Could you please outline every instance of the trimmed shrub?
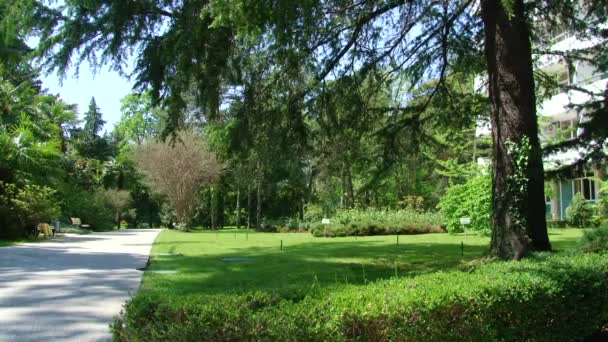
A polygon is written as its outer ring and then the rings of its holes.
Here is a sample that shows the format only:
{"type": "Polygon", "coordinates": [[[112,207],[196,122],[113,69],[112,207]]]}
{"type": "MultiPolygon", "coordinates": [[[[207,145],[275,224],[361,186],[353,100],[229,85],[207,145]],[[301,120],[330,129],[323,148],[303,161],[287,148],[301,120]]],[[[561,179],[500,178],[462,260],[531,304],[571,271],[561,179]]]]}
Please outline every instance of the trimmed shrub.
{"type": "Polygon", "coordinates": [[[490,233],[491,197],[491,190],[492,188],[490,175],[482,175],[471,179],[465,183],[451,186],[440,200],[438,207],[447,219],[447,232],[454,233],[463,232],[465,229],[478,232],[486,235],[490,233]],[[460,222],[461,217],[467,217],[471,219],[471,223],[465,227],[460,222]]]}
{"type": "Polygon", "coordinates": [[[163,297],[139,294],[127,303],[124,310],[111,326],[115,341],[220,341],[267,340],[346,341],[353,340],[374,341],[530,340],[555,341],[581,340],[598,330],[608,321],[608,276],[608,258],[594,254],[579,254],[571,256],[542,256],[518,262],[495,262],[482,265],[467,272],[463,271],[440,272],[411,278],[385,280],[362,286],[349,285],[337,288],[320,290],[299,298],[282,298],[267,294],[191,296],[170,301],[163,297]]]}
{"type": "Polygon", "coordinates": [[[584,252],[603,253],[608,251],[608,227],[600,227],[602,228],[597,228],[586,231],[581,239],[581,244],[580,249],[584,252]]]}
{"type": "Polygon", "coordinates": [[[318,237],[362,236],[379,235],[404,234],[441,233],[446,232],[443,228],[444,219],[442,215],[438,213],[426,212],[420,212],[412,209],[392,210],[376,210],[372,209],[364,210],[351,209],[349,210],[339,210],[331,219],[329,224],[321,224],[321,222],[315,222],[312,226],[310,230],[313,236],[318,237]]]}
{"type": "Polygon", "coordinates": [[[577,193],[573,198],[570,203],[566,210],[566,215],[571,224],[576,227],[583,227],[587,226],[590,222],[593,216],[593,205],[588,202],[582,195],[581,193],[577,193]]]}

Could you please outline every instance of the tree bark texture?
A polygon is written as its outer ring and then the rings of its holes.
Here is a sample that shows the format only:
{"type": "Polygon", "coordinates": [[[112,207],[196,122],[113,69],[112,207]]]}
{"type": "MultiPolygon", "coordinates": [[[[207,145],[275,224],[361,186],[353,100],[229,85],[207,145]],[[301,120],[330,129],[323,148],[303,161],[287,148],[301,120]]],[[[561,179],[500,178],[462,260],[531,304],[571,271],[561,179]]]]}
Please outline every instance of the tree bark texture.
{"type": "Polygon", "coordinates": [[[493,167],[492,230],[491,253],[502,258],[513,258],[518,259],[524,256],[530,248],[537,250],[551,250],[546,227],[544,196],[544,177],[541,150],[538,133],[529,29],[524,12],[524,0],[514,0],[511,8],[505,8],[500,0],[481,0],[481,11],[485,34],[485,51],[488,69],[488,81],[491,110],[490,116],[493,144],[493,167]],[[523,168],[519,162],[523,153],[527,159],[523,168]],[[524,184],[517,182],[522,174],[525,178],[524,184]],[[523,146],[530,143],[525,151],[516,149],[523,146]]]}
{"type": "Polygon", "coordinates": [[[348,209],[354,208],[354,189],[352,179],[351,166],[349,162],[344,162],[342,172],[342,183],[343,203],[343,207],[348,209]]]}

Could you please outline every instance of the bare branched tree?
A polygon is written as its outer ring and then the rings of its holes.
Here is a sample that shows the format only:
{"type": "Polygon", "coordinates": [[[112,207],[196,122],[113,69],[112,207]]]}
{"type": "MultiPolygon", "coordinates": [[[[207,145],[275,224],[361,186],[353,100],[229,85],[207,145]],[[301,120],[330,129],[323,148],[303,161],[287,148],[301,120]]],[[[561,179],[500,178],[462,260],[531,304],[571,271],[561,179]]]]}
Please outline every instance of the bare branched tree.
{"type": "Polygon", "coordinates": [[[198,197],[197,193],[200,188],[215,181],[220,173],[222,166],[215,154],[208,149],[208,145],[203,138],[189,131],[184,131],[179,133],[174,143],[168,142],[153,142],[149,141],[141,145],[136,151],[135,159],[138,166],[152,190],[165,196],[170,205],[175,209],[178,222],[188,225],[191,221],[198,197]]]}

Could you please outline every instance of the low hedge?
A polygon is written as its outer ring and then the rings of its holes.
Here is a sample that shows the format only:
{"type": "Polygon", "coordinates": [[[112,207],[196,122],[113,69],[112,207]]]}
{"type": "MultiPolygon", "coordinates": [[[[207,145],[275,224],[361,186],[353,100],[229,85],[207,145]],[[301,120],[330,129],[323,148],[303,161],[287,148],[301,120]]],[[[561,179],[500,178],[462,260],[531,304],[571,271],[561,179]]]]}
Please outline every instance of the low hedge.
{"type": "Polygon", "coordinates": [[[310,230],[313,236],[320,237],[363,236],[377,235],[410,234],[439,233],[446,232],[445,227],[445,219],[441,213],[433,212],[422,212],[411,209],[390,210],[374,209],[348,209],[337,211],[331,219],[329,224],[321,224],[321,222],[316,222],[312,225],[310,230]]]}
{"type": "Polygon", "coordinates": [[[445,233],[446,231],[444,227],[440,225],[427,224],[419,225],[409,225],[405,224],[399,225],[393,225],[387,224],[383,225],[359,223],[352,223],[348,224],[338,224],[316,225],[310,231],[313,236],[318,237],[333,237],[356,236],[392,235],[408,235],[434,233],[445,233]]]}
{"type": "Polygon", "coordinates": [[[152,341],[156,340],[189,341],[297,340],[332,341],[359,340],[363,341],[472,340],[533,340],[556,341],[579,340],[599,330],[608,320],[608,258],[595,254],[579,254],[570,256],[539,256],[519,262],[493,262],[484,264],[468,271],[441,272],[410,278],[384,280],[363,286],[350,285],[331,289],[324,289],[298,297],[285,298],[262,293],[175,298],[163,297],[141,293],[126,304],[125,310],[111,325],[114,339],[124,341],[152,341]]]}

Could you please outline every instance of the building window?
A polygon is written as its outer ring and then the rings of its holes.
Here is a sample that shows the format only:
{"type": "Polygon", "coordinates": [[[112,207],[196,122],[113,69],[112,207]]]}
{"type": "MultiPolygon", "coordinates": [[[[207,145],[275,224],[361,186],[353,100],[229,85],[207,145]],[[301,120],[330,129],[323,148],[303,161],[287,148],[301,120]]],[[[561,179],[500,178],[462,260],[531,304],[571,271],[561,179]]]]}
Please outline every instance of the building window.
{"type": "Polygon", "coordinates": [[[576,85],[582,86],[604,79],[608,77],[608,72],[603,72],[590,62],[584,61],[579,61],[576,66],[575,81],[576,85]]]}
{"type": "Polygon", "coordinates": [[[559,140],[565,140],[572,139],[576,138],[576,125],[574,121],[572,120],[567,120],[563,121],[559,121],[555,123],[557,127],[557,135],[559,140]]]}
{"type": "Polygon", "coordinates": [[[595,180],[588,178],[582,178],[580,179],[576,179],[572,182],[574,182],[574,194],[581,193],[586,200],[592,201],[596,201],[595,180]]]}

